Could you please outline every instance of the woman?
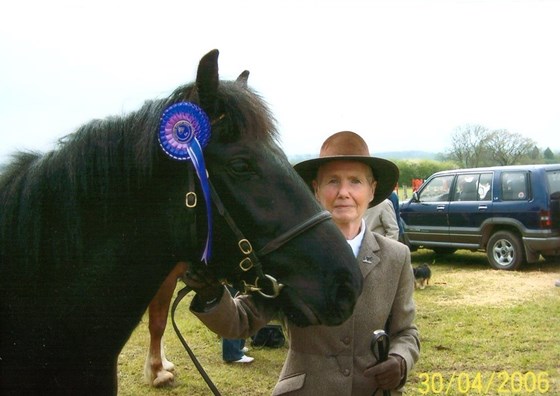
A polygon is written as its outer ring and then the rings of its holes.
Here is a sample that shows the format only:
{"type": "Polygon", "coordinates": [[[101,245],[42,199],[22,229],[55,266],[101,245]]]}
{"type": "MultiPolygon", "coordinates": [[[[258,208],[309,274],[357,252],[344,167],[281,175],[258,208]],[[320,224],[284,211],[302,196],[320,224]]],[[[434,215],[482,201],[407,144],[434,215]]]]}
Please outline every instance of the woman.
{"type": "MultiPolygon", "coordinates": [[[[356,304],[353,315],[341,325],[332,327],[322,326],[299,327],[288,322],[289,351],[273,395],[371,395],[378,390],[391,390],[391,395],[400,395],[408,373],[418,359],[420,346],[417,329],[414,324],[415,308],[413,300],[414,280],[409,251],[405,245],[367,230],[363,218],[368,208],[381,202],[389,196],[398,178],[398,169],[392,162],[370,156],[367,144],[360,136],[345,130],[330,136],[322,145],[319,157],[299,163],[294,167],[312,189],[320,203],[328,210],[353,250],[364,278],[364,289],[356,304]],[[382,328],[388,333],[390,341],[389,356],[386,361],[378,362],[371,350],[372,332],[382,328]]],[[[191,311],[212,330],[222,336],[240,339],[254,333],[268,322],[274,314],[258,306],[249,294],[232,298],[223,286],[207,285],[195,276],[186,282],[198,292],[191,305],[191,311]]]]}

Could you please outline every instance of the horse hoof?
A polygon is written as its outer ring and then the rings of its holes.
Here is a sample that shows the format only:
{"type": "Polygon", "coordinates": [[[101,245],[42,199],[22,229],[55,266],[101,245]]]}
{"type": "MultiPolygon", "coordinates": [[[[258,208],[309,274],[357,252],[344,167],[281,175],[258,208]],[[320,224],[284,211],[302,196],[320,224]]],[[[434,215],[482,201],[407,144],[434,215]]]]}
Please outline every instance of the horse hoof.
{"type": "Polygon", "coordinates": [[[158,372],[156,378],[154,379],[152,383],[154,387],[163,387],[168,386],[173,384],[174,380],[174,375],[170,372],[163,370],[165,371],[162,371],[158,372]]]}

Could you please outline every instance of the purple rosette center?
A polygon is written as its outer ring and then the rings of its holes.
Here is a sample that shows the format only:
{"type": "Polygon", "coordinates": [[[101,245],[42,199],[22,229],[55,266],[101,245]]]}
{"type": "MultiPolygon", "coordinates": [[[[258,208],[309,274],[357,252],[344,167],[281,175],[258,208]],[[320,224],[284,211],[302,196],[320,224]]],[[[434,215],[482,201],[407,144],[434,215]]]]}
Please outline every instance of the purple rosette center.
{"type": "Polygon", "coordinates": [[[194,135],[194,129],[189,122],[185,120],[178,121],[173,127],[173,136],[178,142],[183,143],[190,141],[194,135]]]}

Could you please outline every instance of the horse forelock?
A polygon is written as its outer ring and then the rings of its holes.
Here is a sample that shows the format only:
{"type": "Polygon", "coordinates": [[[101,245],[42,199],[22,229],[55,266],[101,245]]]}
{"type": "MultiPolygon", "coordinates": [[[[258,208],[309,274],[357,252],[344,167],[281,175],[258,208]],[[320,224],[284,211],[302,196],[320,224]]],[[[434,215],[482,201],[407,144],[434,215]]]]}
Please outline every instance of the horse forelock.
{"type": "Polygon", "coordinates": [[[267,104],[261,96],[253,90],[249,88],[242,88],[237,82],[222,82],[219,98],[222,102],[221,107],[223,113],[232,120],[233,128],[229,128],[233,135],[223,137],[227,139],[235,140],[246,137],[252,140],[269,141],[277,141],[278,137],[278,133],[276,127],[276,122],[267,104]]]}

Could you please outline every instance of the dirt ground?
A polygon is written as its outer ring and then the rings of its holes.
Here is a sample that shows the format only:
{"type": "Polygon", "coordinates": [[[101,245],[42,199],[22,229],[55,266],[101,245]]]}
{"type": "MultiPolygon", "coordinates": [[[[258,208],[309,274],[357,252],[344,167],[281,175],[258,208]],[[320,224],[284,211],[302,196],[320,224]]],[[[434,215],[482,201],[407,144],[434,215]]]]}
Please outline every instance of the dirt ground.
{"type": "Polygon", "coordinates": [[[446,272],[438,273],[434,271],[431,282],[435,288],[452,288],[461,290],[461,292],[451,296],[442,293],[440,304],[462,304],[475,306],[484,305],[493,305],[500,306],[514,304],[523,301],[547,296],[560,299],[560,287],[555,286],[556,280],[560,279],[560,264],[557,269],[548,269],[544,271],[537,270],[531,271],[512,271],[485,270],[446,272]]]}

